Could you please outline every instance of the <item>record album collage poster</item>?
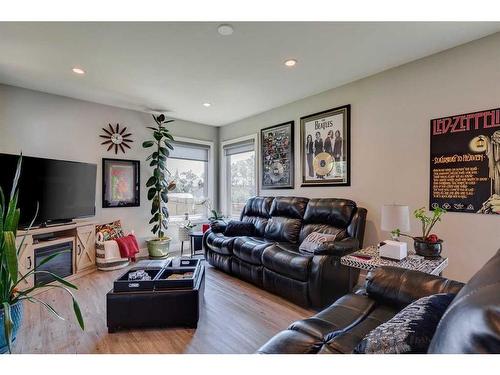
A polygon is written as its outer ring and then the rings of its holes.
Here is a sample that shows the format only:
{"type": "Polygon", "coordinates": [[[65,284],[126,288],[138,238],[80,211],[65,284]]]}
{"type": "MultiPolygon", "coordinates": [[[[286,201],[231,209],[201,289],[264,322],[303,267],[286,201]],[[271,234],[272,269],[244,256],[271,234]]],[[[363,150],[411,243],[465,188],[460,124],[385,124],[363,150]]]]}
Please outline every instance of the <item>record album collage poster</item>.
{"type": "Polygon", "coordinates": [[[290,121],[285,123],[266,128],[261,130],[262,180],[262,189],[290,188],[294,188],[294,152],[293,154],[294,141],[293,137],[294,131],[294,121],[290,121]]]}
{"type": "Polygon", "coordinates": [[[430,209],[440,207],[449,211],[485,214],[500,214],[500,108],[434,119],[430,120],[431,134],[430,177],[430,209]]]}
{"type": "Polygon", "coordinates": [[[348,186],[350,183],[350,152],[349,148],[350,142],[350,104],[304,117],[300,119],[301,135],[301,154],[302,176],[302,186],[334,185],[341,186],[348,186]]]}

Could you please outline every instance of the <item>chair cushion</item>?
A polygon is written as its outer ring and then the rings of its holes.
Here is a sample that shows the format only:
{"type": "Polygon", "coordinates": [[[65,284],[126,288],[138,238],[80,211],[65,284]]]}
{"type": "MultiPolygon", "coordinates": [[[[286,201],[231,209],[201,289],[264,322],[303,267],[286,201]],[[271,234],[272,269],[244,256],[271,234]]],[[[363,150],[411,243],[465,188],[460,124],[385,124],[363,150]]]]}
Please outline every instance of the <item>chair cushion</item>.
{"type": "Polygon", "coordinates": [[[255,232],[255,226],[253,223],[249,222],[245,222],[233,220],[227,224],[224,233],[225,236],[254,236],[255,232]]]}
{"type": "Polygon", "coordinates": [[[457,354],[466,353],[500,353],[500,249],[471,279],[460,291],[448,308],[439,324],[431,343],[428,353],[453,353],[457,354]]]}
{"type": "Polygon", "coordinates": [[[298,242],[300,230],[302,225],[302,220],[309,198],[293,197],[276,197],[273,202],[270,212],[271,217],[266,226],[264,236],[269,239],[279,242],[289,242],[294,243],[298,242]]]}
{"type": "Polygon", "coordinates": [[[228,237],[220,233],[214,233],[212,232],[207,235],[206,240],[206,244],[210,250],[223,255],[232,255],[233,251],[233,246],[234,242],[237,237],[228,237]]]}
{"type": "Polygon", "coordinates": [[[337,241],[347,237],[347,229],[357,209],[355,202],[346,199],[326,198],[320,198],[318,199],[310,199],[307,205],[303,220],[303,224],[298,241],[302,242],[310,233],[315,232],[337,235],[337,241]]]}
{"type": "Polygon", "coordinates": [[[262,252],[262,263],[266,268],[286,277],[301,281],[307,281],[309,276],[310,265],[312,257],[311,255],[304,255],[297,252],[283,249],[279,244],[275,244],[268,247],[262,252]]]}
{"type": "Polygon", "coordinates": [[[240,236],[235,239],[233,246],[233,255],[246,262],[256,265],[262,265],[261,257],[264,249],[268,247],[273,245],[273,242],[261,237],[240,236]]]}
{"type": "Polygon", "coordinates": [[[253,197],[248,199],[244,207],[240,217],[240,221],[247,222],[254,224],[255,228],[255,235],[260,237],[264,236],[264,232],[270,215],[270,209],[274,198],[272,197],[253,197]]]}

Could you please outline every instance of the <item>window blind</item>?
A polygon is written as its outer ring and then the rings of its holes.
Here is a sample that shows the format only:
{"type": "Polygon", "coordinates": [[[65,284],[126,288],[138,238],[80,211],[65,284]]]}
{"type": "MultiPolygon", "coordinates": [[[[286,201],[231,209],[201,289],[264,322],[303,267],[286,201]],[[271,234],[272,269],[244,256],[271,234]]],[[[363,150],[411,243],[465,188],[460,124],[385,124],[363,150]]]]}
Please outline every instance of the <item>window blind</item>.
{"type": "Polygon", "coordinates": [[[205,145],[188,143],[176,141],[171,142],[175,150],[170,150],[170,158],[189,160],[194,160],[208,162],[209,158],[209,146],[205,145]]]}
{"type": "Polygon", "coordinates": [[[233,155],[251,151],[254,151],[254,139],[251,139],[232,144],[226,145],[223,148],[225,157],[226,156],[233,155]]]}

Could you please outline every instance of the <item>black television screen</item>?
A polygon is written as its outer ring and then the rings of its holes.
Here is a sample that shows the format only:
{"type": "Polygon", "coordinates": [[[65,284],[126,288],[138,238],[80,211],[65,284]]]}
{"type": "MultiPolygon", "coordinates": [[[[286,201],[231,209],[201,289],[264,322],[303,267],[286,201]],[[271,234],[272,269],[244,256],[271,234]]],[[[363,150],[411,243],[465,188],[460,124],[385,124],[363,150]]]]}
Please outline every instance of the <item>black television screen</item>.
{"type": "MultiPolygon", "coordinates": [[[[68,220],[95,215],[95,198],[97,166],[94,164],[23,156],[22,161],[21,175],[19,183],[19,191],[18,206],[21,212],[20,227],[28,227],[35,214],[38,201],[39,207],[38,215],[35,220],[35,225],[68,220]]],[[[0,154],[0,185],[4,193],[6,202],[8,201],[19,155],[0,154]]]]}

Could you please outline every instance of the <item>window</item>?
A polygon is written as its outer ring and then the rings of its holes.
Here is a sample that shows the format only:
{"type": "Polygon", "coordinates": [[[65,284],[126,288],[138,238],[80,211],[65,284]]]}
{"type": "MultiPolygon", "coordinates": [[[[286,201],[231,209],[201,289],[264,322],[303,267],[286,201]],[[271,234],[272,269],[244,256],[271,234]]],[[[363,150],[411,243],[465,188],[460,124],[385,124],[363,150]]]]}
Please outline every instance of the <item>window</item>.
{"type": "Polygon", "coordinates": [[[248,198],[257,194],[256,185],[256,159],[255,148],[256,141],[253,136],[252,138],[223,145],[223,150],[225,162],[225,171],[224,175],[225,181],[225,214],[233,218],[239,216],[248,198]]]}
{"type": "Polygon", "coordinates": [[[176,189],[168,193],[169,199],[167,206],[171,217],[175,219],[176,217],[183,218],[185,213],[189,214],[190,219],[202,218],[207,216],[207,211],[204,202],[210,195],[209,182],[209,164],[210,146],[206,144],[190,143],[176,140],[172,144],[174,148],[170,153],[167,164],[167,168],[171,174],[170,178],[176,182],[176,189]]]}

